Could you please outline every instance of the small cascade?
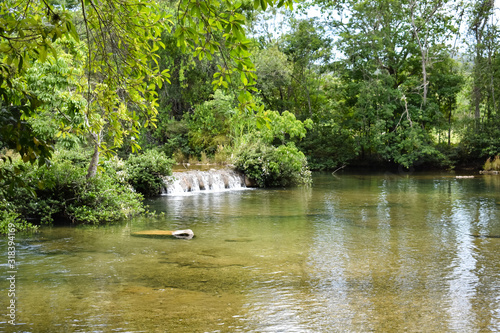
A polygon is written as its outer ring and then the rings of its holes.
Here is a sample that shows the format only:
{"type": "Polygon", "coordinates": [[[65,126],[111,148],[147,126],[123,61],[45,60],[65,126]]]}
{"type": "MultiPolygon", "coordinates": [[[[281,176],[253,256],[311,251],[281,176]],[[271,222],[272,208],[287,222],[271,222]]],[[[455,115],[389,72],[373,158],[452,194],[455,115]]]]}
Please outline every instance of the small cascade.
{"type": "Polygon", "coordinates": [[[165,186],[163,190],[163,194],[170,195],[175,195],[184,194],[192,192],[200,192],[204,191],[217,192],[227,190],[236,190],[246,188],[244,175],[232,169],[212,169],[208,171],[191,170],[179,172],[173,172],[173,175],[165,179],[165,186]]]}

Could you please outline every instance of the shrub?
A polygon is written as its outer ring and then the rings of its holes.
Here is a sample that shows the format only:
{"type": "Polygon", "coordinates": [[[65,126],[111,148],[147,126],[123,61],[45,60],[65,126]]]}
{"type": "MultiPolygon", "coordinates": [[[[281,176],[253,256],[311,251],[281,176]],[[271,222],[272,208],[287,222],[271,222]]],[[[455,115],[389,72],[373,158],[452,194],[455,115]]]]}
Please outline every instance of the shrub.
{"type": "Polygon", "coordinates": [[[93,224],[117,221],[144,212],[141,195],[133,191],[128,183],[121,181],[119,174],[111,162],[105,164],[100,173],[87,181],[86,177],[87,165],[83,163],[85,151],[68,153],[64,152],[55,154],[50,167],[25,166],[22,177],[25,181],[26,186],[18,187],[13,191],[4,191],[4,200],[10,207],[10,213],[0,217],[4,221],[15,219],[21,227],[30,225],[18,221],[19,219],[38,220],[42,223],[50,224],[56,221],[69,221],[75,223],[89,223],[93,224]],[[36,195],[29,195],[33,191],[36,195]]]}
{"type": "Polygon", "coordinates": [[[493,170],[494,171],[500,171],[500,155],[497,155],[492,162],[491,158],[488,158],[485,164],[484,165],[484,170],[489,171],[493,170]]]}
{"type": "Polygon", "coordinates": [[[316,124],[307,134],[303,141],[297,144],[300,149],[307,154],[309,167],[313,170],[334,170],[343,165],[347,164],[356,157],[356,143],[350,131],[337,124],[333,122],[316,124]]]}
{"type": "Polygon", "coordinates": [[[298,150],[292,142],[287,144],[275,147],[266,143],[258,135],[248,135],[239,146],[235,150],[235,164],[236,168],[252,179],[261,187],[284,186],[289,186],[305,184],[310,184],[311,180],[311,174],[307,166],[307,161],[303,153],[298,150]]]}
{"type": "Polygon", "coordinates": [[[22,220],[20,214],[13,210],[8,203],[4,201],[4,202],[0,203],[0,234],[6,234],[9,232],[10,226],[14,225],[14,229],[17,231],[36,231],[39,227],[26,221],[22,220]]]}
{"type": "Polygon", "coordinates": [[[214,160],[216,164],[225,165],[230,163],[231,157],[231,148],[228,147],[223,145],[218,145],[217,150],[214,155],[214,160]]]}
{"type": "Polygon", "coordinates": [[[198,156],[203,151],[212,156],[215,152],[218,145],[227,144],[229,140],[233,118],[235,117],[236,112],[233,106],[234,97],[226,95],[220,90],[216,90],[209,100],[201,104],[195,106],[192,112],[184,114],[184,119],[189,130],[189,143],[191,148],[198,156]]]}
{"type": "Polygon", "coordinates": [[[172,171],[171,171],[174,160],[168,158],[163,152],[159,152],[155,150],[148,150],[143,153],[138,155],[131,155],[126,162],[126,169],[128,176],[128,180],[135,190],[147,197],[151,197],[160,194],[163,186],[163,177],[171,175],[172,171]]]}

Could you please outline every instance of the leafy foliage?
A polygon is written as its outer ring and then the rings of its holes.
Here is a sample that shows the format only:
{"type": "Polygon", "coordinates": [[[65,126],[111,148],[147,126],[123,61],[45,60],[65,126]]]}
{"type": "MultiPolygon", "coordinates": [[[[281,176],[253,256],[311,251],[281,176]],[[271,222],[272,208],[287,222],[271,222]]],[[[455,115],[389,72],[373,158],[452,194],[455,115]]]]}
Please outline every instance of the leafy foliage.
{"type": "Polygon", "coordinates": [[[286,145],[282,145],[275,147],[267,143],[257,134],[245,136],[240,144],[234,152],[236,156],[235,161],[236,168],[253,180],[261,187],[285,186],[302,185],[310,184],[311,180],[311,174],[307,166],[307,161],[304,154],[298,150],[294,144],[290,142],[286,145]]]}
{"type": "MultiPolygon", "coordinates": [[[[10,193],[6,193],[3,198],[11,208],[12,212],[24,220],[37,220],[43,223],[50,223],[64,221],[69,221],[73,223],[86,223],[93,224],[117,221],[143,212],[142,196],[136,193],[120,178],[119,163],[112,166],[108,165],[106,170],[90,180],[85,178],[86,170],[85,165],[88,161],[88,155],[83,152],[71,152],[67,153],[63,151],[55,155],[51,166],[33,167],[27,168],[23,174],[23,178],[26,179],[27,186],[18,188],[10,193]],[[35,192],[36,196],[29,195],[29,188],[35,192]]],[[[22,163],[20,160],[15,163],[22,163]]]]}
{"type": "Polygon", "coordinates": [[[484,160],[486,158],[500,154],[500,121],[494,119],[481,125],[478,131],[474,125],[468,127],[463,136],[461,143],[461,147],[464,151],[464,154],[469,156],[470,159],[475,159],[484,160]]]}
{"type": "Polygon", "coordinates": [[[159,152],[155,150],[147,150],[142,153],[135,155],[131,155],[126,162],[126,169],[128,180],[135,190],[147,197],[159,195],[163,186],[163,177],[171,175],[171,168],[174,161],[168,158],[163,152],[159,152]]]}
{"type": "Polygon", "coordinates": [[[310,168],[314,170],[324,170],[335,169],[350,162],[356,154],[356,143],[349,130],[340,126],[332,121],[328,122],[316,124],[309,132],[307,136],[302,142],[298,143],[298,147],[306,154],[310,168]]]}
{"type": "Polygon", "coordinates": [[[2,201],[0,204],[0,235],[9,233],[9,229],[11,229],[12,225],[17,232],[22,231],[36,231],[39,227],[21,219],[21,217],[13,208],[8,202],[2,201]]]}
{"type": "Polygon", "coordinates": [[[186,114],[185,117],[189,131],[189,140],[192,151],[198,150],[198,152],[204,151],[210,154],[214,153],[219,145],[223,145],[228,143],[232,125],[233,119],[238,113],[233,104],[235,99],[230,95],[226,95],[220,90],[216,90],[209,100],[195,107],[192,113],[186,114]]]}
{"type": "Polygon", "coordinates": [[[496,171],[500,171],[500,155],[496,155],[494,159],[488,158],[484,165],[483,169],[487,171],[494,170],[496,171]]]}
{"type": "Polygon", "coordinates": [[[287,101],[289,100],[287,90],[291,83],[293,70],[292,65],[287,59],[287,56],[279,50],[277,46],[271,45],[264,49],[258,50],[254,52],[253,57],[256,68],[256,73],[258,77],[256,84],[260,94],[264,100],[268,108],[275,110],[284,111],[291,105],[287,101]]]}
{"type": "Polygon", "coordinates": [[[263,127],[260,130],[263,139],[268,143],[273,143],[275,140],[282,144],[291,139],[295,139],[299,140],[305,137],[308,129],[312,128],[313,123],[309,118],[302,122],[302,121],[296,119],[295,115],[285,110],[281,115],[276,111],[267,111],[263,114],[269,119],[269,126],[263,127]]]}
{"type": "Polygon", "coordinates": [[[29,90],[26,73],[30,66],[38,60],[44,62],[50,53],[55,59],[58,53],[52,43],[64,36],[78,37],[70,12],[60,8],[56,9],[51,7],[47,2],[35,2],[24,4],[11,0],[6,0],[0,6],[0,51],[2,55],[0,61],[0,147],[6,147],[16,150],[21,154],[24,161],[34,162],[38,160],[40,165],[47,162],[50,158],[53,150],[51,143],[35,135],[32,128],[28,123],[27,119],[35,115],[42,102],[34,95],[29,90]]]}

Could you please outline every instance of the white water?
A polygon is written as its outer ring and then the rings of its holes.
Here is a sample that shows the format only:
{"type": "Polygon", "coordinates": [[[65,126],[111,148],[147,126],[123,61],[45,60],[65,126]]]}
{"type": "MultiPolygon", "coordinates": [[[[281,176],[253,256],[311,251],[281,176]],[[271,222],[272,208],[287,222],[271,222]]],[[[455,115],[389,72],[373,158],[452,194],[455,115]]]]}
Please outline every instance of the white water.
{"type": "Polygon", "coordinates": [[[213,169],[208,171],[202,171],[194,170],[179,172],[173,172],[173,175],[165,179],[165,186],[163,190],[163,194],[170,195],[178,195],[189,194],[195,192],[217,192],[229,190],[237,190],[246,189],[244,175],[231,169],[221,169],[217,170],[213,169]]]}

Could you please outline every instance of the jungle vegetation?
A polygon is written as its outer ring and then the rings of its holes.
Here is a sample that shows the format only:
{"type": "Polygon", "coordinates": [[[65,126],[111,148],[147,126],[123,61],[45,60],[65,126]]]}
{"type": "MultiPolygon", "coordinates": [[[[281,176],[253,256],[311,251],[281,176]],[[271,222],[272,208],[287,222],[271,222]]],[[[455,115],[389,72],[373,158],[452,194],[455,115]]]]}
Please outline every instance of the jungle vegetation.
{"type": "Polygon", "coordinates": [[[77,223],[99,223],[112,221],[143,212],[142,197],[157,195],[160,178],[171,173],[173,163],[204,161],[232,164],[255,179],[259,186],[286,186],[310,183],[310,170],[334,170],[346,166],[376,166],[384,168],[478,168],[500,153],[500,33],[493,0],[462,1],[312,0],[295,2],[291,0],[186,0],[178,1],[106,0],[4,0],[0,7],[0,221],[15,221],[21,229],[31,227],[29,220],[47,222],[62,219],[77,223]]]}

